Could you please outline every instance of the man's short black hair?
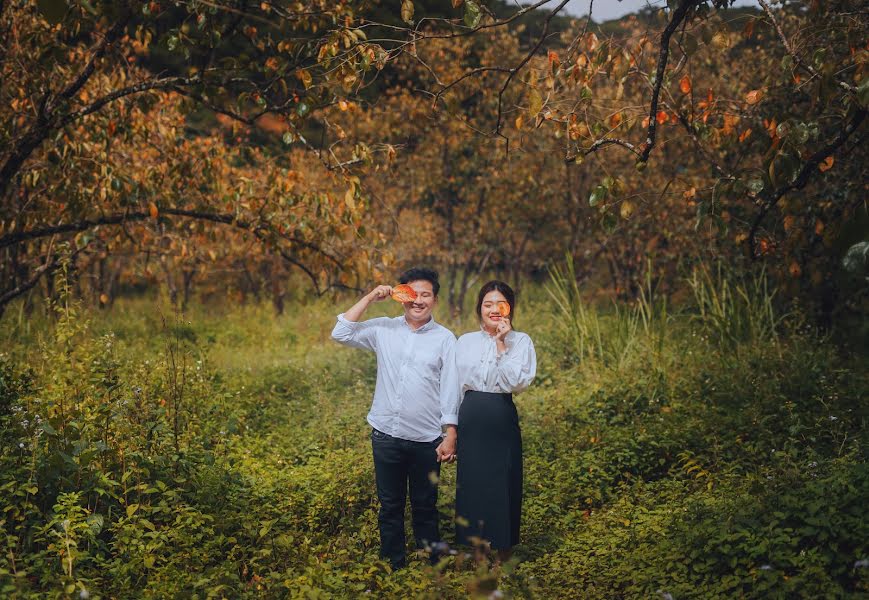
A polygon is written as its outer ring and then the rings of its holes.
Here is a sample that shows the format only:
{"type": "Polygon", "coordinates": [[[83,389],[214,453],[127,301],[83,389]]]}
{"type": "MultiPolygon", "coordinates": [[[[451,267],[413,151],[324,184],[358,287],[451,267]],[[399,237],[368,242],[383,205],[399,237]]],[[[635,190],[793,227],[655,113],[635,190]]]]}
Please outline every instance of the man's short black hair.
{"type": "Polygon", "coordinates": [[[418,281],[422,280],[430,282],[432,286],[434,295],[438,295],[440,286],[437,271],[427,268],[419,267],[415,267],[405,271],[405,272],[400,275],[399,280],[400,283],[405,284],[414,281],[418,281]]]}

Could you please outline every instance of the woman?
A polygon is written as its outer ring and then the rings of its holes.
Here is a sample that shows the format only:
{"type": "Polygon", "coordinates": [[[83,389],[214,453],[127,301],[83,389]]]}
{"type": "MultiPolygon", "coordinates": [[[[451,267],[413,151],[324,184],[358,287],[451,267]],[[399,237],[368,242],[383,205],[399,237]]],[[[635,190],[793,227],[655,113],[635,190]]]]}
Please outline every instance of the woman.
{"type": "Polygon", "coordinates": [[[459,411],[458,423],[456,519],[458,543],[491,548],[498,551],[500,561],[508,559],[512,547],[518,543],[522,500],[522,445],[517,413],[511,394],[525,390],[536,376],[536,355],[532,341],[527,334],[512,330],[511,317],[515,315],[515,294],[508,284],[498,281],[490,281],[481,288],[475,309],[481,329],[461,336],[456,344],[456,359],[463,396],[459,411]]]}

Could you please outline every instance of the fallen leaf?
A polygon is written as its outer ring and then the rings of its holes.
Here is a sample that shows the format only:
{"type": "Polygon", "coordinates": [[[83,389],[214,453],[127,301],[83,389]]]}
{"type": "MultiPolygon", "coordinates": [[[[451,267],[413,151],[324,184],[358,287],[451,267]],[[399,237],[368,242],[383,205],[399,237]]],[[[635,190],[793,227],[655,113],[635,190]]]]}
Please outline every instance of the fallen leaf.
{"type": "Polygon", "coordinates": [[[817,166],[821,172],[825,172],[832,168],[834,162],[834,158],[832,155],[827,157],[817,166]]]}

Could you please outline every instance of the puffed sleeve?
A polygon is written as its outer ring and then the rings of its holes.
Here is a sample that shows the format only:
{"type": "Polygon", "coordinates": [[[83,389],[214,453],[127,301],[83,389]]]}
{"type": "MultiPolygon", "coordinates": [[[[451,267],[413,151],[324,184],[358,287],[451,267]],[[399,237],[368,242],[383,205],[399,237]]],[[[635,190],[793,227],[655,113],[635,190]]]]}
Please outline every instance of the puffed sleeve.
{"type": "Polygon", "coordinates": [[[444,349],[442,353],[442,361],[439,394],[441,410],[441,425],[458,425],[458,412],[460,397],[460,386],[458,370],[455,357],[456,347],[456,338],[451,335],[444,340],[444,349]]]}
{"type": "Polygon", "coordinates": [[[344,345],[356,348],[371,350],[376,350],[377,330],[384,319],[378,318],[357,322],[347,320],[343,313],[337,316],[337,322],[331,334],[332,339],[344,345]]]}
{"type": "Polygon", "coordinates": [[[536,374],[536,354],[532,340],[528,335],[517,333],[513,340],[509,340],[507,351],[497,357],[495,366],[496,372],[496,385],[505,392],[517,393],[526,389],[532,382],[536,374]]]}

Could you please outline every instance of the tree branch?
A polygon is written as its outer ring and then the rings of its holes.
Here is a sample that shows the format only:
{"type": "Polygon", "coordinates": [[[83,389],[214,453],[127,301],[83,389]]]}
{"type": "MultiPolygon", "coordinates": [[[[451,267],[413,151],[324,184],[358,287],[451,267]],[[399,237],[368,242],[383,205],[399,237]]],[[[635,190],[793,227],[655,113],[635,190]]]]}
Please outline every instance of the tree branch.
{"type": "MultiPolygon", "coordinates": [[[[291,243],[311,250],[323,256],[339,268],[344,270],[344,266],[337,258],[314,243],[299,239],[258,223],[244,220],[231,213],[212,213],[167,207],[158,209],[161,214],[172,215],[225,224],[253,232],[260,239],[269,234],[274,234],[291,243]]],[[[126,222],[145,221],[151,218],[149,212],[126,212],[107,215],[94,219],[87,219],[73,223],[69,223],[10,233],[0,237],[0,249],[19,243],[52,235],[85,231],[103,225],[120,225],[126,222]]]]}
{"type": "Polygon", "coordinates": [[[756,235],[765,217],[784,195],[790,191],[804,188],[822,161],[835,153],[861,125],[867,114],[867,109],[859,108],[849,122],[829,144],[811,156],[805,163],[795,179],[790,183],[777,189],[766,197],[760,211],[753,221],[748,238],[750,254],[753,259],[759,256],[756,251],[756,235]]]}
{"type": "Polygon", "coordinates": [[[647,161],[655,144],[657,124],[656,118],[660,93],[664,80],[666,68],[669,58],[669,46],[670,38],[687,15],[688,11],[696,5],[700,4],[704,0],[683,0],[674,11],[668,24],[661,35],[659,54],[651,100],[649,116],[649,123],[646,140],[639,158],[642,163],[647,161]]]}

